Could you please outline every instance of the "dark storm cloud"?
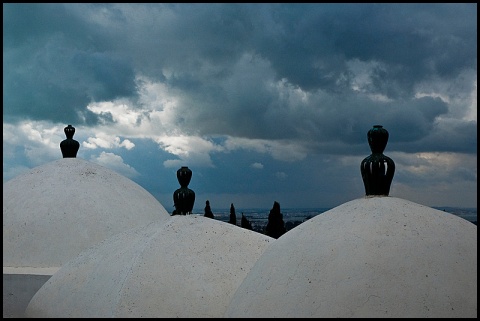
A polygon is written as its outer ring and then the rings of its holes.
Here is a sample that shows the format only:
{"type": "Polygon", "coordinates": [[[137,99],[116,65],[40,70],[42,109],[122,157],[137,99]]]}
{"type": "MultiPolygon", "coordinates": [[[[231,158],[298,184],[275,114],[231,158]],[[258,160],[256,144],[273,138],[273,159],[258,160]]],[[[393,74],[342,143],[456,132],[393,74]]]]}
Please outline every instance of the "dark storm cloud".
{"type": "MultiPolygon", "coordinates": [[[[448,122],[442,126],[436,126],[430,131],[428,135],[423,136],[419,139],[409,144],[398,144],[392,141],[392,145],[389,149],[399,150],[410,153],[421,152],[451,152],[471,154],[477,154],[477,122],[472,121],[468,122],[453,122],[448,122]]],[[[402,129],[403,132],[406,132],[402,129]]]]}
{"type": "Polygon", "coordinates": [[[396,139],[408,142],[427,136],[434,125],[435,118],[447,112],[445,104],[438,100],[414,99],[414,86],[435,77],[441,78],[459,75],[465,68],[476,68],[476,27],[472,5],[283,5],[218,5],[207,7],[192,5],[175,5],[169,7],[173,16],[169,22],[172,28],[166,39],[172,42],[175,55],[159,47],[159,54],[176,67],[175,75],[169,78],[168,83],[180,89],[191,90],[191,106],[197,106],[200,113],[188,109],[194,116],[190,124],[203,133],[224,133],[254,138],[313,138],[323,141],[338,139],[345,142],[358,143],[362,141],[364,132],[374,123],[382,123],[400,134],[396,139]],[[381,94],[396,101],[386,103],[373,101],[351,90],[353,76],[346,63],[348,59],[374,60],[382,64],[370,70],[371,82],[364,87],[366,94],[381,94]],[[291,84],[314,95],[310,104],[294,108],[270,93],[264,75],[274,80],[287,79],[291,84]],[[240,78],[234,66],[243,52],[252,52],[252,59],[263,59],[272,70],[255,77],[255,70],[243,70],[253,76],[240,78]],[[335,127],[342,123],[347,129],[339,136],[335,127]],[[239,81],[231,86],[225,85],[235,76],[239,81]],[[186,48],[196,48],[195,52],[189,51],[186,59],[186,48]],[[174,38],[182,39],[182,47],[174,38]],[[179,19],[187,15],[190,20],[179,19]]]}
{"type": "Polygon", "coordinates": [[[347,81],[349,74],[345,67],[345,59],[377,60],[389,65],[389,71],[378,70],[375,76],[377,90],[395,99],[402,93],[411,93],[413,83],[435,74],[450,76],[457,74],[464,68],[476,66],[476,8],[475,4],[454,5],[450,4],[438,5],[408,5],[404,4],[386,5],[369,4],[361,5],[330,4],[298,6],[293,4],[285,6],[271,5],[262,12],[271,18],[259,21],[273,23],[276,27],[258,26],[259,30],[266,30],[255,37],[257,50],[272,63],[280,78],[285,77],[306,90],[310,90],[320,87],[338,91],[339,86],[338,82],[347,81]]]}
{"type": "Polygon", "coordinates": [[[231,196],[247,205],[270,206],[274,199],[293,206],[333,206],[364,194],[359,167],[361,160],[370,154],[366,133],[374,125],[382,125],[391,133],[385,153],[393,158],[397,167],[391,194],[436,206],[442,204],[476,206],[476,168],[477,119],[476,115],[477,51],[477,4],[321,4],[266,3],[258,4],[192,3],[113,3],[3,4],[4,181],[32,167],[60,157],[59,143],[64,137],[62,128],[69,123],[77,127],[76,139],[82,144],[79,157],[104,164],[134,179],[170,207],[172,191],[177,188],[175,169],[186,164],[194,171],[193,187],[200,199],[207,197],[215,204],[220,196],[229,207],[231,196]]]}
{"type": "Polygon", "coordinates": [[[61,5],[40,4],[36,5],[10,4],[4,7],[4,79],[4,117],[14,120],[21,117],[36,120],[50,120],[58,122],[95,123],[96,116],[84,109],[90,102],[106,100],[124,96],[133,96],[136,91],[134,80],[135,75],[131,63],[121,53],[104,51],[98,51],[85,34],[84,24],[72,15],[61,5]]]}
{"type": "Polygon", "coordinates": [[[296,139],[323,146],[333,140],[352,145],[363,143],[364,133],[374,124],[382,124],[394,132],[392,142],[428,142],[437,117],[448,113],[448,107],[438,99],[414,97],[417,85],[434,79],[449,81],[449,77],[458,77],[466,69],[476,69],[476,4],[165,4],[4,4],[4,108],[4,118],[25,117],[61,122],[65,121],[95,123],[98,116],[85,109],[89,103],[125,97],[135,100],[138,87],[137,75],[145,75],[166,85],[180,97],[178,126],[201,135],[225,135],[264,139],[296,139]],[[355,59],[372,65],[366,65],[369,81],[362,84],[361,91],[351,89],[358,75],[348,66],[355,59]],[[283,79],[286,88],[271,88],[283,79]],[[302,94],[310,96],[305,101],[293,96],[302,94]],[[372,99],[373,95],[381,95],[385,100],[372,99]]]}

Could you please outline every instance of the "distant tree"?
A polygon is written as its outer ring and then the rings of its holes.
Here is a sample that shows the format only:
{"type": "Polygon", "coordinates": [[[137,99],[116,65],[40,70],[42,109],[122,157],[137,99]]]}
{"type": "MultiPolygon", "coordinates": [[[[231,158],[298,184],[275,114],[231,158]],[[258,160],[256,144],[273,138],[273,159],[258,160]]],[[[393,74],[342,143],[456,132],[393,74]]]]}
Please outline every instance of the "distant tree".
{"type": "Polygon", "coordinates": [[[266,235],[271,237],[277,239],[281,236],[286,232],[285,224],[283,219],[283,215],[280,211],[280,205],[279,203],[275,201],[271,210],[268,217],[268,221],[265,229],[265,233],[266,235]]]}
{"type": "Polygon", "coordinates": [[[214,219],[214,216],[212,210],[211,211],[209,200],[207,200],[206,203],[206,205],[204,209],[204,216],[207,217],[214,219]]]}
{"type": "Polygon", "coordinates": [[[231,203],[230,212],[229,224],[230,223],[236,225],[236,216],[235,209],[233,203],[231,203]]]}
{"type": "Polygon", "coordinates": [[[243,212],[242,214],[241,221],[241,227],[249,230],[253,230],[252,226],[248,219],[244,216],[243,212]]]}

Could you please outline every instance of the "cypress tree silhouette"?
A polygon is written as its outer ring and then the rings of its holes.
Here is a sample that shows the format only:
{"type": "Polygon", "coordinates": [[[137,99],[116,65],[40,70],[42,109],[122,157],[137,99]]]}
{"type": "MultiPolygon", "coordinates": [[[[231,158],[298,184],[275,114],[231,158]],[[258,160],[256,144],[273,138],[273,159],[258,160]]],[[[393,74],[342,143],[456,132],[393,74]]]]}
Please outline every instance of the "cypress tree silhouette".
{"type": "Polygon", "coordinates": [[[206,200],[206,205],[204,209],[204,216],[210,218],[214,219],[214,215],[211,209],[210,205],[209,200],[206,200]]]}
{"type": "Polygon", "coordinates": [[[245,217],[243,213],[242,212],[241,223],[241,227],[246,229],[253,230],[252,226],[248,219],[245,217]]]}
{"type": "Polygon", "coordinates": [[[236,225],[236,217],[235,208],[233,204],[234,203],[231,203],[230,212],[230,216],[229,223],[236,225]]]}
{"type": "Polygon", "coordinates": [[[285,224],[283,220],[283,215],[280,211],[280,205],[279,203],[275,201],[271,210],[268,217],[268,221],[265,229],[265,233],[266,235],[271,237],[277,239],[281,236],[286,232],[285,224]]]}

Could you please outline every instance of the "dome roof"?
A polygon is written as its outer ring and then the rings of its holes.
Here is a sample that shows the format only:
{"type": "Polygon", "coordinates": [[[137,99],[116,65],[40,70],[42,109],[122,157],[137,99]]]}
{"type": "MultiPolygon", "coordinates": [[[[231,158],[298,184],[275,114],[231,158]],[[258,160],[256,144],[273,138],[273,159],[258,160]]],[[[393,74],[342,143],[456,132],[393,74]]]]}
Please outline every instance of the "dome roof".
{"type": "Polygon", "coordinates": [[[166,222],[157,222],[116,235],[85,251],[67,263],[50,278],[33,297],[26,310],[26,316],[45,317],[222,317],[234,292],[258,258],[274,239],[258,233],[199,215],[175,215],[166,222]]]}
{"type": "Polygon", "coordinates": [[[353,200],[321,214],[305,222],[280,237],[263,253],[237,290],[226,312],[225,317],[437,317],[477,317],[477,227],[470,222],[451,214],[398,198],[377,196],[353,200]]]}
{"type": "Polygon", "coordinates": [[[117,233],[155,221],[165,221],[171,218],[163,206],[149,193],[133,181],[102,166],[79,158],[63,158],[37,167],[12,179],[3,184],[3,267],[33,267],[37,268],[58,267],[85,249],[117,233]]]}

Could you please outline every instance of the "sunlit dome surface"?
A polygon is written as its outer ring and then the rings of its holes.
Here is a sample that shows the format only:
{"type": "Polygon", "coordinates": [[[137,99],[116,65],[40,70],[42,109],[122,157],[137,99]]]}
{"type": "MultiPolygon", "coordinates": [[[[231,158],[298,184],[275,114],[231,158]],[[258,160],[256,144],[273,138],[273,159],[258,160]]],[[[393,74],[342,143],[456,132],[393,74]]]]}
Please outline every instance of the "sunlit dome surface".
{"type": "Polygon", "coordinates": [[[198,215],[172,216],[168,222],[155,222],[143,227],[121,233],[84,252],[67,263],[44,284],[31,300],[26,310],[26,316],[31,317],[222,317],[234,292],[260,255],[273,243],[274,239],[264,235],[223,222],[198,215]]]}
{"type": "Polygon", "coordinates": [[[59,267],[85,249],[117,233],[155,221],[165,221],[171,218],[163,206],[149,193],[133,181],[102,166],[79,158],[63,158],[34,168],[4,183],[3,188],[3,267],[32,267],[36,268],[59,267]]]}
{"type": "Polygon", "coordinates": [[[237,290],[226,313],[226,317],[453,317],[477,317],[477,227],[470,222],[451,214],[395,197],[368,197],[348,202],[315,217],[298,226],[277,239],[262,255],[237,290]]]}

